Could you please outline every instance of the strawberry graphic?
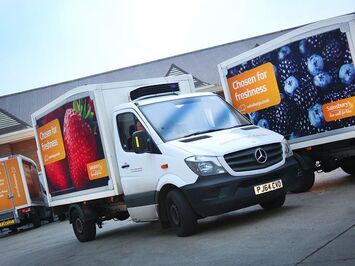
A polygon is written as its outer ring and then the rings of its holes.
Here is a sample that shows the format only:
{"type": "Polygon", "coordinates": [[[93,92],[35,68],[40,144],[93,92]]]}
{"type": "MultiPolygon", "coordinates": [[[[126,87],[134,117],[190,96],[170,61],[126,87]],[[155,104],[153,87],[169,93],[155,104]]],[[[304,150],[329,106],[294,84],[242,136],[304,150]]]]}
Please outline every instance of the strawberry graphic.
{"type": "Polygon", "coordinates": [[[71,187],[70,181],[68,177],[68,169],[67,164],[65,160],[60,160],[47,165],[45,165],[45,169],[47,180],[49,184],[50,190],[50,192],[57,191],[59,191],[67,189],[71,187]]]}
{"type": "Polygon", "coordinates": [[[67,156],[69,167],[69,169],[74,187],[78,190],[84,189],[88,186],[90,179],[89,181],[86,165],[98,159],[97,154],[97,150],[96,139],[94,135],[95,131],[94,128],[94,114],[91,110],[91,108],[87,103],[86,99],[84,99],[73,102],[73,108],[67,109],[64,118],[64,125],[63,129],[64,139],[64,144],[67,156]]]}

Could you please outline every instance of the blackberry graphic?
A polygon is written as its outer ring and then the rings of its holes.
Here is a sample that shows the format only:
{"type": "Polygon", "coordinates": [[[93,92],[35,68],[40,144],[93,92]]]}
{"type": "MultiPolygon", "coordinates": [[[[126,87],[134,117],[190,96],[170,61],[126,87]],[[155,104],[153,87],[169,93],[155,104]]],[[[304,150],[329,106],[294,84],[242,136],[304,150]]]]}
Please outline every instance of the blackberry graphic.
{"type": "Polygon", "coordinates": [[[271,61],[271,55],[267,54],[266,55],[262,55],[255,58],[251,60],[251,63],[252,67],[256,67],[271,61]]]}
{"type": "Polygon", "coordinates": [[[312,37],[306,38],[307,48],[311,50],[312,52],[316,52],[320,51],[324,44],[325,39],[323,34],[319,34],[321,35],[310,36],[312,37]]]}
{"type": "Polygon", "coordinates": [[[259,111],[261,119],[258,121],[258,125],[269,129],[277,132],[285,136],[289,136],[291,134],[292,128],[293,123],[294,123],[291,109],[289,105],[285,103],[282,103],[278,105],[273,107],[272,107],[259,111]]]}
{"type": "Polygon", "coordinates": [[[333,85],[337,85],[336,86],[340,83],[339,74],[339,68],[336,66],[332,66],[328,68],[328,71],[327,71],[330,76],[332,80],[333,85]]]}
{"type": "Polygon", "coordinates": [[[299,109],[303,110],[307,110],[313,105],[319,102],[319,98],[318,91],[314,85],[312,84],[305,84],[294,92],[293,100],[295,104],[299,109]]]}
{"type": "Polygon", "coordinates": [[[346,33],[343,33],[339,32],[339,34],[337,38],[338,40],[339,38],[340,43],[343,47],[347,47],[348,48],[349,46],[348,41],[346,35],[346,33]]]}
{"type": "Polygon", "coordinates": [[[345,90],[341,90],[343,91],[333,91],[323,96],[322,103],[325,104],[340,100],[346,98],[350,97],[350,95],[349,91],[345,90]]]}
{"type": "Polygon", "coordinates": [[[315,127],[311,125],[310,121],[309,121],[307,112],[305,112],[298,117],[295,123],[295,130],[294,134],[298,134],[300,137],[318,133],[324,131],[324,129],[318,128],[315,127]]]}
{"type": "Polygon", "coordinates": [[[299,69],[302,76],[307,74],[309,73],[308,71],[308,67],[307,58],[305,57],[301,57],[299,61],[299,69]]]}
{"type": "Polygon", "coordinates": [[[271,129],[285,136],[291,135],[293,122],[292,113],[290,107],[286,104],[285,103],[281,103],[273,108],[275,110],[272,110],[274,114],[273,115],[273,120],[269,119],[274,122],[271,125],[271,129]]]}
{"type": "Polygon", "coordinates": [[[352,84],[348,86],[344,89],[344,94],[348,96],[346,97],[351,97],[355,96],[355,84],[352,84]]]}
{"type": "Polygon", "coordinates": [[[286,79],[291,76],[297,76],[297,75],[299,72],[298,66],[296,61],[293,59],[288,58],[288,59],[283,60],[279,63],[278,68],[278,73],[282,87],[284,86],[285,82],[286,79]]]}
{"type": "Polygon", "coordinates": [[[338,65],[341,63],[344,52],[343,48],[340,42],[341,41],[335,40],[337,39],[332,39],[326,44],[321,53],[325,62],[326,66],[331,66],[338,65]]]}
{"type": "Polygon", "coordinates": [[[345,118],[341,120],[340,120],[342,128],[343,127],[347,127],[354,126],[355,124],[355,117],[353,116],[351,117],[345,118]]]}
{"type": "Polygon", "coordinates": [[[352,57],[349,49],[346,49],[345,54],[344,52],[343,62],[344,64],[348,64],[353,63],[352,57]]]}

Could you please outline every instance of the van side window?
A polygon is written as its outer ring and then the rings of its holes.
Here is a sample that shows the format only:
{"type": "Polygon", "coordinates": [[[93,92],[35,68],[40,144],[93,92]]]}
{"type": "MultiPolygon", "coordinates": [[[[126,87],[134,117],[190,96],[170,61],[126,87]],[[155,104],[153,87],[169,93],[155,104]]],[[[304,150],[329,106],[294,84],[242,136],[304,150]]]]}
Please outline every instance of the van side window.
{"type": "Polygon", "coordinates": [[[121,144],[124,151],[129,152],[133,152],[132,141],[131,137],[133,132],[136,131],[136,123],[138,120],[133,113],[123,113],[117,115],[116,119],[118,130],[118,132],[121,144]]]}

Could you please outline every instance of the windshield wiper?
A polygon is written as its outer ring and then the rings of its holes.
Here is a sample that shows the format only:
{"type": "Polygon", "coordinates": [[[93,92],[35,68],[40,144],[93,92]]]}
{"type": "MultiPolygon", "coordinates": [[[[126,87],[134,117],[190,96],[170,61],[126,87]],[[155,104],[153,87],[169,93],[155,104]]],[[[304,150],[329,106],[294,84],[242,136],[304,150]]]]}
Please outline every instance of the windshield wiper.
{"type": "Polygon", "coordinates": [[[199,131],[183,136],[183,138],[184,138],[197,135],[208,133],[218,131],[223,130],[223,127],[222,129],[220,128],[218,129],[213,129],[201,131],[199,131]]]}
{"type": "Polygon", "coordinates": [[[249,124],[235,125],[235,126],[224,128],[213,129],[201,131],[193,132],[195,133],[188,134],[182,137],[183,138],[185,138],[198,135],[202,134],[209,133],[217,131],[224,130],[228,129],[241,127],[246,126],[252,125],[251,123],[249,124]]]}

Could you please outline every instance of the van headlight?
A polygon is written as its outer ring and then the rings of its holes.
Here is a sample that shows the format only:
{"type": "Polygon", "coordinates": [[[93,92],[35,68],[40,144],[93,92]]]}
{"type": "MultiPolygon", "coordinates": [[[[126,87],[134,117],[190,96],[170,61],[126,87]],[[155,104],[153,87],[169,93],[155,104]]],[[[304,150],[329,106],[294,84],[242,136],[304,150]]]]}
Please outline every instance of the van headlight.
{"type": "Polygon", "coordinates": [[[195,173],[200,176],[218,175],[219,174],[225,173],[226,171],[220,163],[217,158],[218,157],[208,156],[193,156],[186,158],[185,161],[189,168],[195,173]]]}
{"type": "Polygon", "coordinates": [[[292,149],[291,148],[287,140],[285,139],[284,138],[282,142],[284,147],[285,158],[287,158],[293,155],[292,149]]]}

